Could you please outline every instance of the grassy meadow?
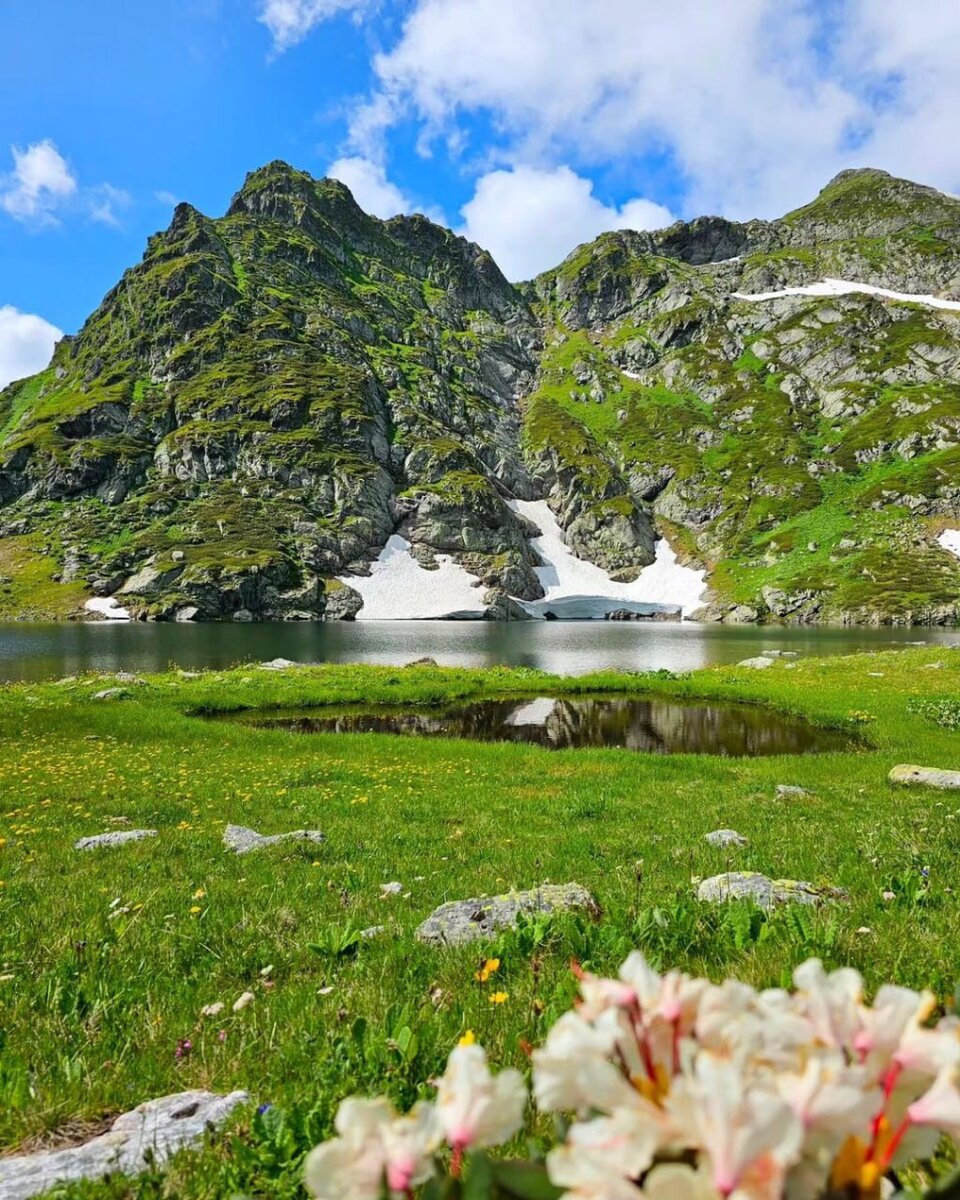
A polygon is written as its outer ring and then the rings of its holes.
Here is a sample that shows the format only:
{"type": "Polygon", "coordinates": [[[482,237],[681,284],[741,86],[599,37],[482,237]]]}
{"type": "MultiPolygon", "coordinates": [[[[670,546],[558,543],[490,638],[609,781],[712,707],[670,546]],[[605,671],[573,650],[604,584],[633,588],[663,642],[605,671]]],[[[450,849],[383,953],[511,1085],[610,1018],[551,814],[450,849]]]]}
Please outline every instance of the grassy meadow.
{"type": "Polygon", "coordinates": [[[611,675],[562,680],[524,669],[475,670],[338,666],[268,671],[252,666],[191,676],[173,671],[132,684],[101,676],[0,690],[0,1151],[38,1147],[100,1131],[106,1119],[152,1097],[193,1087],[249,1090],[253,1104],[203,1151],[185,1153],[163,1172],[62,1190],[71,1200],[140,1197],[298,1196],[301,1156],[323,1136],[345,1094],[386,1092],[409,1105],[468,1028],[498,1064],[524,1066],[523,1040],[536,1044],[575,995],[569,960],[609,972],[638,944],[656,964],[776,986],[809,955],[860,968],[872,988],[887,980],[932,987],[949,1007],[959,974],[960,795],[888,785],[886,774],[897,761],[960,767],[960,652],[939,648],[780,662],[763,672],[725,666],[687,675],[611,675]],[[766,703],[860,735],[863,747],[846,753],[752,759],[646,755],[613,749],[551,752],[540,747],[378,735],[302,735],[198,718],[213,711],[351,702],[436,703],[455,698],[611,690],[766,703]],[[579,881],[595,893],[604,916],[533,920],[487,945],[440,951],[415,942],[414,929],[440,902],[549,882],[579,881]],[[698,878],[739,869],[843,887],[850,901],[818,911],[787,907],[767,916],[748,905],[702,906],[694,898],[698,878]],[[270,834],[300,828],[324,830],[325,844],[286,843],[237,857],[221,844],[227,822],[270,834]],[[71,848],[78,837],[136,827],[156,828],[157,839],[86,853],[71,848]],[[712,849],[703,836],[719,826],[736,829],[750,840],[743,850],[712,849]],[[809,795],[777,798],[777,784],[803,786],[809,795]],[[487,954],[501,962],[484,982],[476,977],[487,954]],[[126,699],[93,700],[107,687],[122,687],[126,699]],[[357,932],[380,924],[384,933],[364,941],[357,932]],[[390,880],[404,885],[400,896],[381,895],[390,880]],[[237,1013],[231,1006],[246,991],[255,998],[237,1013]],[[208,1018],[200,1010],[218,1001],[225,1009],[208,1018]]]}

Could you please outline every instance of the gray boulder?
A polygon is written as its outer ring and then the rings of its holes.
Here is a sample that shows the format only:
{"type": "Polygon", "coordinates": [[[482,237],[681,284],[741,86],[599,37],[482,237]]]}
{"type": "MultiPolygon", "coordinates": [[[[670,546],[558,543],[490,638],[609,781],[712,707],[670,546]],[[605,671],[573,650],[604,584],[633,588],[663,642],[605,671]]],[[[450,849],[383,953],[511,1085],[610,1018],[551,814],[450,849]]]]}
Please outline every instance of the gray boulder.
{"type": "Polygon", "coordinates": [[[248,1100],[247,1092],[235,1091],[225,1096],[196,1089],[149,1101],[115,1119],[109,1131],[81,1145],[0,1159],[0,1195],[5,1200],[24,1200],[72,1182],[101,1179],[112,1174],[137,1175],[153,1165],[161,1165],[179,1150],[202,1141],[206,1131],[223,1125],[236,1108],[248,1100]]]}
{"type": "Polygon", "coordinates": [[[315,843],[323,843],[326,839],[322,832],[311,830],[298,830],[272,835],[262,835],[247,827],[228,824],[224,830],[223,841],[225,846],[239,855],[243,854],[285,841],[307,841],[315,843]]]}
{"type": "Polygon", "coordinates": [[[130,693],[126,689],[119,687],[112,688],[104,689],[94,694],[92,698],[97,701],[116,701],[130,699],[130,693]]]}
{"type": "Polygon", "coordinates": [[[159,831],[152,829],[137,829],[131,830],[110,832],[83,838],[74,843],[74,849],[84,851],[119,845],[155,837],[159,831]]]}
{"type": "Polygon", "coordinates": [[[738,667],[759,670],[765,669],[774,665],[775,659],[762,655],[746,659],[741,661],[736,664],[738,667]]]}
{"type": "Polygon", "coordinates": [[[596,918],[601,914],[595,898],[581,885],[572,882],[565,884],[545,884],[538,888],[490,897],[474,898],[446,903],[437,908],[417,929],[416,936],[419,941],[436,946],[458,946],[493,936],[499,930],[514,927],[520,914],[543,913],[565,910],[581,910],[596,918]]]}
{"type": "Polygon", "coordinates": [[[795,785],[790,785],[778,784],[776,787],[776,797],[781,798],[807,796],[811,794],[808,789],[795,785]]]}
{"type": "Polygon", "coordinates": [[[928,768],[911,764],[899,764],[892,768],[888,776],[890,783],[906,785],[919,785],[944,790],[953,790],[960,789],[960,771],[935,768],[928,768]]]}
{"type": "Polygon", "coordinates": [[[737,832],[730,829],[721,829],[710,832],[705,836],[705,840],[711,845],[717,847],[724,848],[732,846],[737,847],[747,846],[747,839],[737,832]]]}
{"type": "Polygon", "coordinates": [[[697,894],[698,900],[711,903],[721,903],[731,900],[750,899],[760,907],[768,910],[780,904],[793,903],[808,905],[820,905],[826,902],[847,899],[846,892],[838,888],[819,888],[808,882],[785,879],[773,880],[757,872],[728,872],[705,879],[700,883],[697,894]]]}

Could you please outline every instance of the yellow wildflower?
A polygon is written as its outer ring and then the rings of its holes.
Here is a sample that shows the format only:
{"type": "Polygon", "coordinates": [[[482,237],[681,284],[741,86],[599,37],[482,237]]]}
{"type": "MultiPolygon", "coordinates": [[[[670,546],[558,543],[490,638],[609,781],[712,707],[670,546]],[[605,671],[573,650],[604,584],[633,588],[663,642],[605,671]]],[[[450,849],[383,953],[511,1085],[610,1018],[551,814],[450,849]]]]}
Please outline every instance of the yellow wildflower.
{"type": "Polygon", "coordinates": [[[475,973],[475,979],[482,983],[487,982],[491,976],[499,969],[500,963],[499,958],[486,959],[480,970],[475,973]]]}
{"type": "Polygon", "coordinates": [[[202,911],[201,906],[197,905],[193,905],[195,906],[191,906],[190,911],[191,915],[195,915],[200,913],[202,911]]]}
{"type": "Polygon", "coordinates": [[[509,993],[504,991],[500,991],[491,994],[488,999],[491,1004],[504,1004],[509,998],[509,993]]]}
{"type": "Polygon", "coordinates": [[[458,1045],[461,1046],[470,1046],[476,1043],[476,1038],[472,1029],[468,1029],[465,1033],[459,1040],[458,1045]]]}

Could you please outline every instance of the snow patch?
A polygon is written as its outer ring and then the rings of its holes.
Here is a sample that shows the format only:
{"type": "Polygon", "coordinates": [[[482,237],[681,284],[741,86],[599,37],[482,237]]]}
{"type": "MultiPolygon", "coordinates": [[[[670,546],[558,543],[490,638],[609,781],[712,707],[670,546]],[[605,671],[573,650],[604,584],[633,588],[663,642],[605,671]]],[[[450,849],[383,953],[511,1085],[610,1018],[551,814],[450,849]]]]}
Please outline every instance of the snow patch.
{"type": "Polygon", "coordinates": [[[558,704],[556,698],[540,697],[521,706],[511,712],[505,720],[505,725],[514,727],[531,726],[544,726],[558,704]]]}
{"type": "Polygon", "coordinates": [[[531,545],[544,565],[535,569],[545,594],[542,600],[531,602],[518,601],[531,615],[542,616],[548,611],[554,611],[556,615],[602,617],[617,606],[612,600],[623,606],[646,606],[652,611],[679,608],[683,616],[688,616],[699,607],[705,587],[705,572],[682,566],[665,538],[656,543],[656,560],[641,571],[637,579],[628,583],[615,581],[600,567],[575,556],[564,540],[559,524],[546,501],[512,501],[509,506],[540,528],[541,536],[531,539],[531,545]]]}
{"type": "Polygon", "coordinates": [[[822,281],[803,287],[788,287],[778,291],[750,294],[736,292],[732,294],[734,299],[756,302],[772,300],[790,296],[838,296],[858,293],[877,296],[895,301],[917,303],[943,310],[960,311],[960,301],[943,299],[932,295],[903,293],[859,282],[841,280],[827,277],[822,281]]]}
{"type": "Polygon", "coordinates": [[[410,553],[410,542],[395,533],[388,540],[376,561],[372,563],[370,576],[340,576],[340,581],[360,594],[364,604],[356,616],[358,621],[436,619],[448,617],[483,618],[486,611],[476,587],[480,581],[447,555],[436,555],[438,569],[429,570],[421,566],[410,553]]]}
{"type": "Polygon", "coordinates": [[[84,606],[85,610],[94,613],[99,613],[107,621],[115,621],[124,622],[132,620],[130,612],[119,604],[115,597],[99,597],[88,599],[84,606]]]}
{"type": "Polygon", "coordinates": [[[640,381],[641,377],[638,373],[630,371],[626,369],[621,369],[621,374],[630,379],[636,381],[640,381]]]}
{"type": "Polygon", "coordinates": [[[940,546],[955,556],[960,557],[960,530],[956,529],[945,529],[939,536],[937,540],[940,546]]]}

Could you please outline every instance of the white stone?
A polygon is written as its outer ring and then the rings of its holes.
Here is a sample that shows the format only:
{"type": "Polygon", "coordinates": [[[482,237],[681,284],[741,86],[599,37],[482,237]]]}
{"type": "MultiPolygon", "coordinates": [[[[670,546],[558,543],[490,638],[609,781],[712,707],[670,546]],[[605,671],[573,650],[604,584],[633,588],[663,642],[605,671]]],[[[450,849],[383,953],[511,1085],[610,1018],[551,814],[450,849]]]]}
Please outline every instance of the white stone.
{"type": "Polygon", "coordinates": [[[207,1130],[221,1126],[237,1107],[247,1102],[248,1093],[236,1091],[224,1096],[196,1089],[149,1101],[116,1119],[109,1131],[81,1145],[0,1159],[0,1196],[5,1200],[26,1200],[56,1187],[83,1180],[97,1180],[112,1174],[138,1175],[151,1165],[161,1165],[182,1148],[201,1142],[207,1130]]]}
{"type": "Polygon", "coordinates": [[[731,846],[740,847],[748,845],[747,839],[734,830],[728,829],[721,829],[710,832],[705,836],[705,840],[710,844],[717,847],[723,848],[731,846]]]}
{"type": "Polygon", "coordinates": [[[773,880],[762,874],[754,872],[728,872],[703,880],[698,887],[697,896],[698,900],[711,903],[720,903],[732,900],[749,899],[762,908],[768,909],[780,904],[795,903],[806,905],[819,905],[827,901],[846,899],[846,893],[840,888],[819,888],[808,882],[782,879],[773,880]]]}
{"type": "Polygon", "coordinates": [[[74,849],[84,851],[113,846],[155,837],[159,834],[156,829],[136,829],[130,830],[109,832],[80,839],[74,845],[74,849]]]}
{"type": "Polygon", "coordinates": [[[775,659],[762,655],[742,660],[736,664],[738,667],[759,670],[765,669],[774,665],[775,659]]]}
{"type": "Polygon", "coordinates": [[[239,855],[243,854],[288,840],[297,840],[321,843],[325,841],[325,836],[321,831],[309,830],[300,830],[265,836],[250,828],[230,824],[224,830],[223,841],[225,846],[239,855]]]}

